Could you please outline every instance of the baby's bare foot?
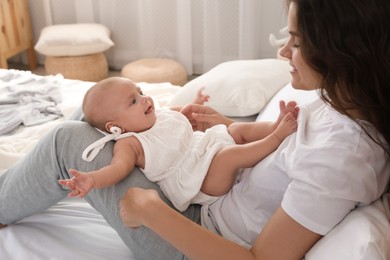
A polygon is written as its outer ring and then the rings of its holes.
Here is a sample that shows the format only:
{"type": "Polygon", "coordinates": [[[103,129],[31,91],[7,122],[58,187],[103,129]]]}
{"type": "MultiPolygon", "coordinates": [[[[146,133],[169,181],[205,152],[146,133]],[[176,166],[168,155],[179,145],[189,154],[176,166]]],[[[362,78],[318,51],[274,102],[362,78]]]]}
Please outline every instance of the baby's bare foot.
{"type": "Polygon", "coordinates": [[[284,140],[287,136],[296,131],[298,125],[296,120],[291,112],[289,112],[284,116],[279,124],[275,130],[274,133],[280,140],[284,140]]]}
{"type": "Polygon", "coordinates": [[[294,101],[290,101],[286,104],[282,99],[280,102],[279,100],[279,105],[280,113],[278,118],[275,123],[276,127],[288,113],[292,113],[292,116],[296,119],[297,119],[299,110],[299,107],[298,107],[296,102],[294,101]]]}

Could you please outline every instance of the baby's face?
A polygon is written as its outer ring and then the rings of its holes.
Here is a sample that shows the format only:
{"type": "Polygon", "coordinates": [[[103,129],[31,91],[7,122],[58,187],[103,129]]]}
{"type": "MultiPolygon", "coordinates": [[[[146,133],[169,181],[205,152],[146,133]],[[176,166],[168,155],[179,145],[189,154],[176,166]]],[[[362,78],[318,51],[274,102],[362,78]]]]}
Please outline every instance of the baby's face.
{"type": "Polygon", "coordinates": [[[148,96],[144,96],[140,88],[130,81],[125,84],[119,84],[109,91],[107,98],[111,98],[111,106],[114,107],[112,120],[113,125],[120,127],[123,132],[141,132],[151,128],[155,124],[156,120],[154,105],[152,98],[148,96]]]}

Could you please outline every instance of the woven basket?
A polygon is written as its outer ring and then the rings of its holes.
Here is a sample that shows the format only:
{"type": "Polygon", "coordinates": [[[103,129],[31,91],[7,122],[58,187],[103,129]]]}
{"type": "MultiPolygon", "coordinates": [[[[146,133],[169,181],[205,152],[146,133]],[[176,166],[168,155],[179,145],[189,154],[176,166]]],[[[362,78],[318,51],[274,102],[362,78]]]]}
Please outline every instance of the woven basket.
{"type": "Polygon", "coordinates": [[[96,82],[108,77],[108,66],[106,58],[103,53],[98,53],[94,54],[81,56],[67,56],[61,57],[47,56],[45,60],[45,69],[47,74],[51,75],[61,73],[66,79],[76,79],[86,81],[91,81],[96,82]]]}

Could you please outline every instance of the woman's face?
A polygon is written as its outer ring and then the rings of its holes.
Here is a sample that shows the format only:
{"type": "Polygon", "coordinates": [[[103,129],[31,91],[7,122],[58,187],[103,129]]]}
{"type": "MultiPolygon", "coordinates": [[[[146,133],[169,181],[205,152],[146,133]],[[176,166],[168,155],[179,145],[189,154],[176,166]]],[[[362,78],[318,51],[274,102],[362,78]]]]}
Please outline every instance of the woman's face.
{"type": "Polygon", "coordinates": [[[303,58],[301,54],[300,47],[300,36],[297,30],[296,17],[297,12],[296,8],[296,4],[292,2],[289,7],[288,18],[288,28],[290,36],[288,41],[285,45],[280,51],[280,55],[288,59],[291,66],[290,72],[292,76],[291,84],[294,88],[304,90],[311,90],[319,88],[321,76],[308,65],[303,58]]]}

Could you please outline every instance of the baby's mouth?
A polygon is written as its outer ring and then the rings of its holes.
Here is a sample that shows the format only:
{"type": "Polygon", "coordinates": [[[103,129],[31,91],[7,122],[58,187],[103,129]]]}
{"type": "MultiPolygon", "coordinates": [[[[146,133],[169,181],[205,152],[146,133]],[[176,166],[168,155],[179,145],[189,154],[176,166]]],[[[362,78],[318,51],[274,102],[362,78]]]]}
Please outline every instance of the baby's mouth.
{"type": "Polygon", "coordinates": [[[146,109],[145,114],[148,114],[153,111],[153,107],[151,106],[149,106],[147,110],[146,109]]]}

